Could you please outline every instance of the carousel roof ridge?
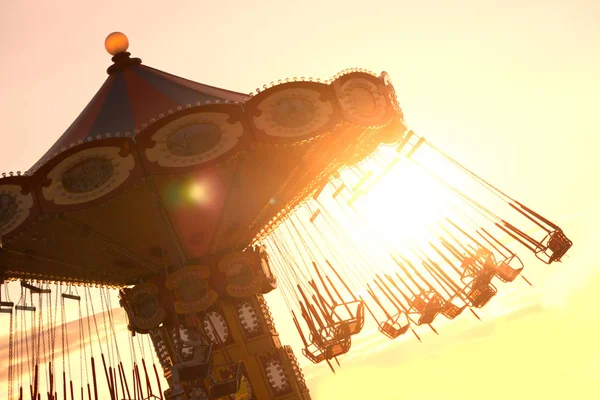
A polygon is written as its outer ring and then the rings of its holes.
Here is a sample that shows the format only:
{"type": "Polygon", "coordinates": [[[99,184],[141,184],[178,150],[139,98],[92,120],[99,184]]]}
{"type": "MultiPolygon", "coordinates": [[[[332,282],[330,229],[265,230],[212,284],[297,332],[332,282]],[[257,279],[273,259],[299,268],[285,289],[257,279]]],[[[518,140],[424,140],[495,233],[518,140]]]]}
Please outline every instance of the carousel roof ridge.
{"type": "Polygon", "coordinates": [[[177,110],[195,105],[218,103],[243,103],[249,98],[248,94],[241,93],[204,84],[185,78],[142,64],[141,58],[130,58],[128,38],[123,33],[113,32],[105,39],[105,48],[112,57],[113,64],[107,69],[108,77],[87,105],[61,136],[28,172],[33,172],[38,169],[50,159],[77,143],[82,143],[110,135],[117,136],[129,132],[134,136],[149,124],[177,110]]]}

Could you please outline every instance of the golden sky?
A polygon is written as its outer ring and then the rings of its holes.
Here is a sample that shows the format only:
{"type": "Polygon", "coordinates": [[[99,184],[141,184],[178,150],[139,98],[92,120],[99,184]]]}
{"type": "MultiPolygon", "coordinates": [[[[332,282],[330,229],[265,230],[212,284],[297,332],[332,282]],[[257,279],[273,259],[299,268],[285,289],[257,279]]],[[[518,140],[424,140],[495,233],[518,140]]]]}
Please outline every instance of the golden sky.
{"type": "MultiPolygon", "coordinates": [[[[600,281],[595,253],[600,204],[597,107],[600,103],[600,3],[595,1],[503,1],[479,0],[447,1],[302,1],[157,2],[132,0],[95,2],[73,1],[36,2],[0,1],[0,107],[3,125],[0,131],[0,171],[27,170],[65,130],[103,83],[111,59],[102,46],[105,36],[116,29],[128,34],[131,53],[148,65],[197,81],[246,93],[277,79],[298,76],[327,78],[346,68],[359,67],[390,73],[410,127],[516,197],[564,227],[576,244],[562,264],[549,266],[527,259],[526,271],[536,282],[534,290],[519,282],[500,304],[491,304],[481,323],[467,316],[440,329],[441,337],[425,333],[422,345],[413,340],[399,343],[371,334],[356,340],[354,352],[342,362],[342,370],[334,378],[323,366],[305,368],[314,399],[418,399],[533,398],[559,399],[600,397],[597,373],[600,369],[599,316],[594,304],[600,281]]],[[[275,294],[269,297],[284,342],[292,344],[301,359],[298,335],[289,328],[289,315],[275,294]]]]}

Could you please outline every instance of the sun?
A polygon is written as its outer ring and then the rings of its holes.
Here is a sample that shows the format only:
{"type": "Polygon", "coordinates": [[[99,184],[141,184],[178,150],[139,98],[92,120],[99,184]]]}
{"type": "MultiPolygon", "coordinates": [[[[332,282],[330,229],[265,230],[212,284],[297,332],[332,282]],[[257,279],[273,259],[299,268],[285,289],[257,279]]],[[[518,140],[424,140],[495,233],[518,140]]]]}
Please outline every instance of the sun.
{"type": "Polygon", "coordinates": [[[422,242],[433,235],[430,230],[451,213],[449,205],[449,194],[446,188],[422,170],[409,162],[409,160],[403,159],[362,197],[355,205],[355,210],[364,220],[380,237],[394,246],[400,245],[408,240],[415,242],[422,242]]]}

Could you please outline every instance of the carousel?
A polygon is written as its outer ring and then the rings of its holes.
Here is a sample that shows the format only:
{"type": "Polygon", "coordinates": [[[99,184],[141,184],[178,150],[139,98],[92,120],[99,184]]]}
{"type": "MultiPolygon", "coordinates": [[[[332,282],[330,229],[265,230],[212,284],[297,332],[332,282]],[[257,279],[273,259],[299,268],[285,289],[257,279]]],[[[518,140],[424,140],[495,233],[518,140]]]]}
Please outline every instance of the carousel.
{"type": "Polygon", "coordinates": [[[573,244],[558,225],[509,195],[407,127],[389,76],[353,68],[325,81],[304,77],[276,81],[247,95],[198,83],[147,66],[129,53],[127,36],[115,31],[104,43],[112,58],[107,80],[73,123],[38,162],[26,172],[3,173],[0,182],[0,320],[9,327],[8,400],[177,399],[311,399],[295,352],[281,341],[264,295],[277,289],[282,295],[290,317],[303,343],[302,356],[334,371],[368,322],[390,339],[405,337],[421,341],[420,330],[441,331],[435,322],[468,314],[479,319],[479,312],[506,284],[525,279],[520,251],[530,252],[546,265],[560,261],[573,244]],[[398,189],[388,196],[389,213],[395,221],[375,223],[362,212],[369,197],[391,178],[398,189]],[[118,338],[117,319],[113,313],[115,291],[128,319],[126,345],[118,338]],[[414,204],[441,203],[429,212],[418,213],[414,204]],[[66,308],[79,312],[75,322],[67,321],[66,308]],[[393,224],[410,225],[411,229],[399,229],[393,224]]]}

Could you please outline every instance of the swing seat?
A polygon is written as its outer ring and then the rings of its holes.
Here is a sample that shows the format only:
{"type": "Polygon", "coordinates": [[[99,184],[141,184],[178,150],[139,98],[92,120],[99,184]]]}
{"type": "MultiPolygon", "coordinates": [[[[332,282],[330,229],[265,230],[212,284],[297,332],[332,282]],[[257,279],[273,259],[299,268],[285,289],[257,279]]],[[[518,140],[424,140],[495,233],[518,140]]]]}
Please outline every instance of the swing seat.
{"type": "Polygon", "coordinates": [[[334,326],[332,330],[332,335],[326,335],[331,330],[327,329],[321,331],[320,341],[313,341],[318,347],[320,346],[326,359],[331,359],[346,353],[350,350],[351,344],[351,338],[348,327],[344,323],[334,326]]]}
{"type": "Polygon", "coordinates": [[[411,305],[416,311],[420,313],[424,312],[426,308],[428,303],[420,297],[414,297],[411,301],[411,305]]]}
{"type": "Polygon", "coordinates": [[[389,320],[384,322],[380,323],[378,328],[380,332],[390,339],[394,339],[406,333],[410,327],[409,323],[402,325],[400,323],[389,320]]]}
{"type": "Polygon", "coordinates": [[[310,341],[310,344],[307,348],[303,349],[303,354],[313,362],[316,363],[331,359],[346,353],[350,350],[351,345],[351,341],[348,327],[343,322],[334,326],[322,329],[318,332],[311,332],[309,337],[310,341]],[[311,349],[315,347],[315,351],[311,349]]]}
{"type": "Polygon", "coordinates": [[[173,365],[172,370],[172,374],[174,378],[174,381],[185,382],[189,382],[200,379],[205,379],[209,374],[212,367],[212,344],[207,345],[201,344],[193,347],[193,354],[190,359],[173,365]]]}
{"type": "Polygon", "coordinates": [[[496,272],[495,268],[494,270],[484,270],[477,274],[473,280],[472,285],[473,288],[483,288],[489,285],[491,282],[496,273],[496,272]]]}
{"type": "Polygon", "coordinates": [[[339,326],[342,331],[342,334],[349,335],[355,335],[361,332],[364,325],[364,303],[360,300],[343,303],[335,306],[330,316],[331,319],[335,319],[336,315],[340,315],[349,314],[349,318],[345,319],[338,323],[339,326]],[[354,312],[351,311],[355,308],[354,312]]]}
{"type": "Polygon", "coordinates": [[[442,310],[442,304],[440,296],[435,292],[434,295],[430,298],[423,311],[418,321],[416,325],[431,324],[437,316],[442,310]]]}
{"type": "Polygon", "coordinates": [[[338,338],[327,340],[323,340],[319,342],[312,341],[308,348],[301,349],[304,356],[314,363],[317,364],[323,361],[332,359],[347,353],[350,349],[351,345],[351,340],[349,336],[342,338],[338,338]]]}
{"type": "Polygon", "coordinates": [[[467,294],[467,298],[471,305],[476,308],[481,308],[486,305],[497,292],[493,286],[489,285],[484,288],[482,287],[475,287],[467,294]]]}
{"type": "Polygon", "coordinates": [[[523,267],[516,269],[510,266],[505,262],[501,262],[496,271],[496,275],[502,282],[506,283],[514,281],[519,275],[523,269],[523,267]]]}
{"type": "Polygon", "coordinates": [[[467,257],[462,260],[461,265],[462,270],[465,271],[465,275],[468,271],[468,273],[475,273],[477,270],[477,264],[476,266],[477,259],[473,257],[467,257]]]}
{"type": "Polygon", "coordinates": [[[486,257],[483,263],[483,270],[486,271],[494,271],[497,269],[497,265],[492,255],[490,255],[486,257]]]}
{"type": "Polygon", "coordinates": [[[332,359],[347,353],[350,349],[351,345],[351,340],[349,337],[345,340],[339,341],[336,343],[332,343],[328,344],[328,346],[324,348],[324,354],[326,359],[332,359]]]}
{"type": "Polygon", "coordinates": [[[476,251],[475,257],[478,258],[486,258],[492,255],[493,253],[489,250],[483,247],[478,247],[476,251]]]}
{"type": "Polygon", "coordinates": [[[325,356],[324,353],[313,344],[312,345],[311,347],[315,347],[315,351],[312,351],[308,348],[303,348],[302,351],[303,355],[315,364],[318,364],[325,360],[325,356]]]}
{"type": "Polygon", "coordinates": [[[429,310],[421,315],[421,316],[417,322],[417,325],[427,325],[432,323],[440,312],[441,311],[441,307],[437,307],[439,308],[429,310]]]}
{"type": "Polygon", "coordinates": [[[544,251],[549,258],[548,263],[559,261],[567,252],[572,246],[572,241],[569,240],[563,232],[559,229],[551,233],[548,242],[547,246],[544,251]],[[550,254],[547,253],[550,252],[550,254]]]}
{"type": "Polygon", "coordinates": [[[241,370],[241,362],[238,362],[236,368],[235,375],[228,379],[216,382],[210,385],[209,391],[212,399],[218,399],[224,396],[232,395],[236,394],[239,390],[241,385],[241,379],[242,375],[241,370]]]}
{"type": "Polygon", "coordinates": [[[2,301],[1,303],[0,301],[0,313],[4,313],[11,314],[14,306],[14,303],[12,302],[6,302],[2,301]]]}
{"type": "Polygon", "coordinates": [[[449,301],[443,306],[441,313],[447,318],[451,320],[455,318],[461,314],[466,308],[467,307],[466,303],[463,307],[458,307],[458,306],[449,301]]]}
{"type": "Polygon", "coordinates": [[[428,307],[432,304],[432,301],[437,301],[439,306],[439,295],[433,290],[428,291],[424,291],[418,294],[411,298],[410,303],[411,307],[419,313],[423,313],[427,311],[428,307]]]}
{"type": "Polygon", "coordinates": [[[185,366],[181,367],[173,366],[178,368],[179,380],[183,382],[190,382],[199,379],[205,379],[209,374],[211,366],[209,361],[204,363],[192,366],[185,366]]]}

